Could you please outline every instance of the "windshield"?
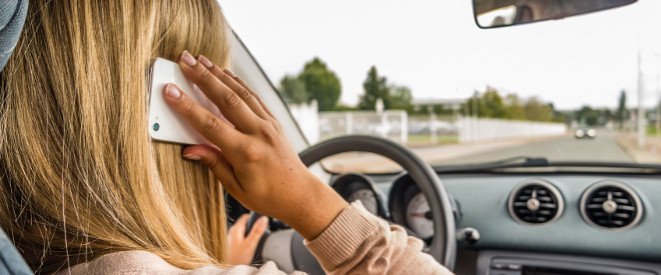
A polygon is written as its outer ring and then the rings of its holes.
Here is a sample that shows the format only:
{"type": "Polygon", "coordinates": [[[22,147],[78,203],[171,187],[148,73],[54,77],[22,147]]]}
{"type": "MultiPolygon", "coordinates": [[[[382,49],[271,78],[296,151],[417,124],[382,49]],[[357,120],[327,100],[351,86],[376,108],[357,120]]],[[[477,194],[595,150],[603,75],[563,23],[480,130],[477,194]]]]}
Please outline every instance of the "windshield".
{"type": "MultiPolygon", "coordinates": [[[[322,2],[299,0],[277,1],[232,1],[222,2],[228,20],[287,102],[293,115],[311,144],[341,135],[364,134],[384,137],[408,146],[432,165],[475,164],[503,160],[521,156],[546,158],[550,161],[608,162],[661,164],[661,86],[661,36],[657,34],[661,16],[661,1],[643,0],[628,6],[560,20],[496,29],[479,29],[474,22],[471,1],[389,1],[377,0],[353,1],[343,0],[322,2]]],[[[398,170],[396,165],[364,153],[351,153],[333,157],[324,162],[324,168],[337,172],[348,171],[386,172],[398,170]]]]}

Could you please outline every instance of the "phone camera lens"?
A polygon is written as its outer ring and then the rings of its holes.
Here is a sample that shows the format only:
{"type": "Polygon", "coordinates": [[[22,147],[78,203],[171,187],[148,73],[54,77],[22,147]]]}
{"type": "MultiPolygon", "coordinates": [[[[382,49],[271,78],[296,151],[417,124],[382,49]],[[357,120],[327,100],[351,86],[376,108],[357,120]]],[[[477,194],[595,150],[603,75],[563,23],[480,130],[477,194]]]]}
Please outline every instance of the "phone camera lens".
{"type": "Polygon", "coordinates": [[[161,126],[157,123],[154,123],[153,125],[153,129],[154,131],[158,131],[160,127],[161,126]]]}

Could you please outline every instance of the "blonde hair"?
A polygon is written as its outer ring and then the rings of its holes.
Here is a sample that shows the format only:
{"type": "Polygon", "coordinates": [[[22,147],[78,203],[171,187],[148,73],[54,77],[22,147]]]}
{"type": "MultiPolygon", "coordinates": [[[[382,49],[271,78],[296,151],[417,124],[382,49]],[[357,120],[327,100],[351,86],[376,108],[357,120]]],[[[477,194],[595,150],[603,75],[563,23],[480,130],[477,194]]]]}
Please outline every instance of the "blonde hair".
{"type": "Polygon", "coordinates": [[[148,115],[147,102],[148,70],[152,59],[159,57],[175,60],[184,49],[195,55],[202,54],[223,67],[228,64],[229,44],[226,37],[229,30],[216,0],[152,1],[41,0],[31,1],[24,30],[15,50],[1,76],[0,113],[0,164],[4,172],[0,180],[0,225],[9,235],[30,266],[37,272],[53,272],[112,252],[128,250],[145,250],[156,254],[175,266],[186,269],[209,265],[221,266],[225,258],[226,221],[222,187],[209,171],[198,163],[181,159],[181,145],[151,142],[147,127],[148,115]]]}

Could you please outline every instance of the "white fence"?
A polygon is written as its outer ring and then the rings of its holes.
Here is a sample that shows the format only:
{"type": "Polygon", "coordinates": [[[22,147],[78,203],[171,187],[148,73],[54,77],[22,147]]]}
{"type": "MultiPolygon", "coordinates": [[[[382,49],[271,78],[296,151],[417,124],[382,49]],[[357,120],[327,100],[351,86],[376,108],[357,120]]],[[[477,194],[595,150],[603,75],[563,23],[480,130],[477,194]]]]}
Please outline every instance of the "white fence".
{"type": "Polygon", "coordinates": [[[555,136],[567,133],[568,127],[562,123],[552,123],[461,117],[455,119],[451,117],[421,116],[409,117],[405,111],[399,110],[386,110],[382,112],[366,111],[338,112],[318,112],[316,101],[310,104],[294,105],[289,106],[290,110],[309,142],[313,144],[319,141],[338,136],[356,134],[381,136],[402,143],[409,143],[409,135],[417,137],[410,142],[417,142],[421,135],[427,138],[431,144],[436,143],[437,137],[459,143],[466,143],[501,140],[555,136]]]}
{"type": "Polygon", "coordinates": [[[542,137],[562,135],[568,132],[567,126],[562,123],[531,122],[527,121],[518,121],[494,119],[488,119],[464,117],[465,118],[459,118],[456,122],[459,143],[465,143],[487,141],[526,138],[542,137]]]}
{"type": "Polygon", "coordinates": [[[391,139],[405,144],[408,140],[408,117],[406,112],[402,110],[387,110],[382,112],[368,111],[340,112],[319,112],[320,138],[325,139],[337,136],[357,134],[364,135],[375,135],[391,139]]]}

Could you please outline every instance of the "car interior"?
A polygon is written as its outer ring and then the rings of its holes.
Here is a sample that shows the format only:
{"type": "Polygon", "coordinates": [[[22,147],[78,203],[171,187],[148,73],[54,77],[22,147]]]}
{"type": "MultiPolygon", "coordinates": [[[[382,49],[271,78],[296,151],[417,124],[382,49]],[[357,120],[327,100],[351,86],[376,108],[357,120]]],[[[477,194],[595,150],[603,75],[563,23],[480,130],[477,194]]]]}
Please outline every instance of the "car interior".
{"type": "MultiPolygon", "coordinates": [[[[427,155],[434,154],[429,147],[414,147],[393,139],[375,135],[343,134],[311,142],[293,115],[289,104],[277,87],[235,29],[231,34],[231,67],[234,73],[242,77],[269,107],[280,122],[304,163],[348,201],[360,200],[367,210],[393,224],[404,227],[410,235],[422,239],[425,244],[424,251],[457,274],[484,274],[499,275],[530,274],[661,274],[661,219],[655,216],[661,212],[661,187],[658,182],[661,171],[661,163],[638,161],[614,161],[599,154],[605,150],[600,143],[617,135],[616,130],[608,129],[607,123],[569,127],[559,136],[543,140],[544,147],[530,147],[532,143],[517,144],[522,150],[513,155],[499,149],[479,151],[460,161],[429,161],[427,155]],[[334,156],[349,156],[332,160],[339,163],[364,154],[381,156],[365,165],[396,167],[384,169],[370,167],[352,170],[348,164],[338,170],[323,161],[334,156]],[[545,150],[582,150],[589,147],[590,158],[561,158],[545,156],[545,150]],[[555,140],[562,140],[567,147],[558,147],[555,140]]],[[[472,8],[475,25],[483,32],[556,24],[558,20],[578,15],[589,17],[592,12],[604,13],[637,5],[643,0],[472,0],[472,8]]],[[[271,217],[269,229],[260,242],[253,262],[273,261],[285,272],[302,271],[312,274],[324,274],[323,269],[303,244],[303,237],[283,223],[271,217]]],[[[0,263],[7,274],[28,274],[33,273],[21,261],[20,255],[3,234],[0,238],[0,263]]],[[[227,209],[229,222],[236,220],[241,214],[251,213],[249,226],[262,216],[247,209],[228,195],[227,209]]],[[[453,144],[446,150],[452,155],[453,144]]]]}

